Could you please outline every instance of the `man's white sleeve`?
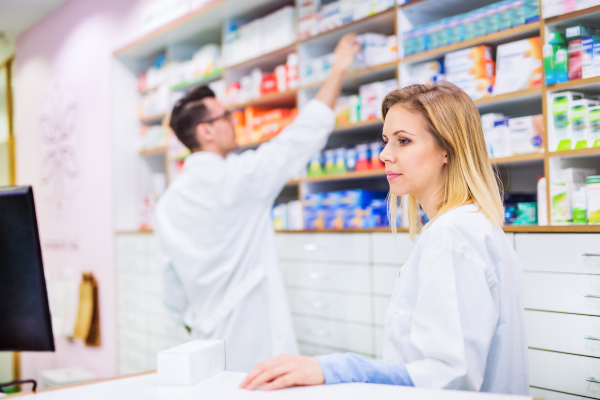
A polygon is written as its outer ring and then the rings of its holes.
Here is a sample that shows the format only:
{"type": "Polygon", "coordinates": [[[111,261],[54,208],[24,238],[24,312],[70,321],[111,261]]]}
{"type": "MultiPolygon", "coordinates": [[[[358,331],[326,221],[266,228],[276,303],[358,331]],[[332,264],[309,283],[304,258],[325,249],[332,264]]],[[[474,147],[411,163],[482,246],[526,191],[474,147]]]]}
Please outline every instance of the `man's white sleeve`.
{"type": "Polygon", "coordinates": [[[273,198],[278,194],[286,183],[306,167],[311,157],[323,149],[335,124],[335,115],[332,109],[319,100],[313,99],[306,105],[293,122],[281,132],[278,136],[267,143],[263,144],[255,151],[247,151],[234,158],[240,173],[248,185],[250,193],[254,194],[266,199],[273,198]]]}

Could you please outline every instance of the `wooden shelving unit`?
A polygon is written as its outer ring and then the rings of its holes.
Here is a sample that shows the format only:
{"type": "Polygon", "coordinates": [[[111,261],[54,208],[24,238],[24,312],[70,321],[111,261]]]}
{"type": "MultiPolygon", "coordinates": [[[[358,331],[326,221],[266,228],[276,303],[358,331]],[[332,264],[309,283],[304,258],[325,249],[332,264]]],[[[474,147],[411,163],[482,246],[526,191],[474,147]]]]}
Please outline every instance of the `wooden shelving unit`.
{"type": "Polygon", "coordinates": [[[151,125],[159,123],[165,118],[166,114],[167,113],[161,113],[154,115],[140,118],[140,122],[146,125],[151,125]]]}
{"type": "MultiPolygon", "coordinates": [[[[210,30],[220,32],[220,22],[224,16],[237,17],[265,7],[272,0],[257,0],[253,3],[240,0],[217,0],[148,34],[114,52],[115,56],[128,60],[157,54],[172,43],[189,39],[190,35],[202,36],[210,30]]],[[[546,28],[552,26],[561,27],[571,20],[578,21],[591,15],[600,17],[600,5],[531,23],[429,51],[409,56],[387,63],[347,73],[344,78],[345,87],[354,89],[360,84],[383,79],[392,75],[399,80],[404,66],[420,61],[442,57],[445,53],[482,44],[496,45],[540,34],[543,42],[546,28]]],[[[298,40],[281,48],[244,61],[227,66],[213,75],[208,75],[185,84],[176,85],[173,89],[183,90],[221,78],[227,78],[230,73],[238,74],[242,71],[283,61],[290,52],[298,52],[302,58],[301,46],[322,46],[349,31],[364,31],[378,25],[389,24],[397,34],[401,31],[401,19],[398,14],[408,10],[421,12],[429,0],[413,0],[309,38],[298,40]]],[[[548,92],[568,90],[579,90],[600,94],[600,76],[552,85],[548,85],[482,99],[475,101],[476,106],[483,112],[495,112],[496,107],[529,105],[535,102],[543,109],[545,126],[547,125],[546,98],[548,92]]],[[[549,165],[551,160],[559,157],[567,159],[574,157],[600,157],[600,149],[583,149],[555,152],[548,152],[548,137],[544,136],[544,152],[494,159],[490,160],[495,164],[507,164],[514,168],[529,168],[533,165],[543,165],[544,173],[548,179],[551,172],[549,165]]],[[[323,82],[311,83],[283,93],[275,93],[240,104],[230,105],[227,109],[234,110],[249,106],[280,107],[301,106],[301,98],[307,94],[312,95],[323,82]]],[[[302,187],[307,183],[322,183],[385,178],[384,170],[376,170],[298,179],[290,181],[287,185],[302,187]]],[[[363,134],[367,132],[379,133],[383,125],[382,119],[378,119],[337,126],[333,134],[363,134]]],[[[597,227],[581,226],[553,226],[549,227],[509,226],[504,230],[514,232],[597,232],[597,227]]],[[[140,156],[168,154],[166,147],[139,151],[140,156]]],[[[163,114],[139,120],[144,124],[159,124],[167,115],[163,114]]],[[[262,142],[242,146],[246,148],[256,147],[262,142]]]]}
{"type": "MultiPolygon", "coordinates": [[[[550,226],[528,225],[508,225],[501,228],[506,232],[519,233],[600,233],[600,225],[558,225],[550,226]]],[[[277,233],[366,233],[387,232],[391,232],[391,228],[370,228],[368,229],[334,229],[312,230],[278,230],[277,233]]],[[[408,228],[397,228],[397,232],[408,232],[408,228]]]]}
{"type": "Polygon", "coordinates": [[[223,71],[221,68],[220,70],[214,71],[210,73],[187,82],[183,82],[173,86],[171,88],[172,91],[181,91],[181,90],[185,91],[190,89],[194,87],[204,85],[213,82],[217,80],[222,79],[223,75],[223,71]]]}

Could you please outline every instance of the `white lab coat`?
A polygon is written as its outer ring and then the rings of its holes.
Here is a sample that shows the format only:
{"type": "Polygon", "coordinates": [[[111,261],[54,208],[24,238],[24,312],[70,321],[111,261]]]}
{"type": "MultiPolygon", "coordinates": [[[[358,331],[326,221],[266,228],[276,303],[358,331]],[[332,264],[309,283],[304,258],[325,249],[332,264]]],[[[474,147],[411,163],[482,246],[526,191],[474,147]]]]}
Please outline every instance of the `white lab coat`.
{"type": "Polygon", "coordinates": [[[528,365],[522,289],[522,268],[514,250],[501,228],[495,228],[475,204],[458,207],[442,215],[424,230],[406,264],[401,269],[388,309],[385,323],[383,356],[385,362],[405,364],[415,387],[457,389],[501,393],[528,394],[528,365]]]}
{"type": "Polygon", "coordinates": [[[257,149],[230,155],[226,159],[209,152],[196,152],[186,159],[182,173],[169,187],[158,203],[156,215],[156,228],[163,268],[164,303],[179,321],[192,328],[195,338],[225,339],[227,350],[227,370],[247,372],[259,362],[282,353],[296,354],[298,350],[281,273],[278,266],[271,212],[274,200],[286,183],[306,166],[310,158],[324,147],[335,122],[335,115],[329,107],[317,100],[311,100],[293,122],[275,138],[257,149]]]}

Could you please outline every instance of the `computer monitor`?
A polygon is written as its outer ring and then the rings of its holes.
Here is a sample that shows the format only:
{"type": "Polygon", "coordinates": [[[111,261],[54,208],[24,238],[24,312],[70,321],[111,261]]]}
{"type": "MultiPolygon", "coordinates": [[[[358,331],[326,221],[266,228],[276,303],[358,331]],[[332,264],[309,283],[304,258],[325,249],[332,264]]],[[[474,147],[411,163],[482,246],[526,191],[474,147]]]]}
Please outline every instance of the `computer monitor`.
{"type": "Polygon", "coordinates": [[[0,187],[0,351],[55,351],[47,292],[45,281],[32,187],[0,187]]]}

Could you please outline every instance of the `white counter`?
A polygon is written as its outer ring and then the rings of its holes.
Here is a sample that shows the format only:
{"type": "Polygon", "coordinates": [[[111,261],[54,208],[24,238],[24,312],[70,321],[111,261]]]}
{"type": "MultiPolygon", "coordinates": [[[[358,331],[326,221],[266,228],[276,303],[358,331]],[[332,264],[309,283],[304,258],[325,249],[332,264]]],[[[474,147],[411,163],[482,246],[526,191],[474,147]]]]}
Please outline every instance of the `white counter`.
{"type": "Polygon", "coordinates": [[[158,379],[155,373],[106,381],[61,389],[50,390],[18,397],[22,400],[128,400],[150,400],[225,399],[229,400],[244,399],[326,400],[337,399],[374,399],[383,400],[387,399],[422,400],[472,400],[476,399],[493,400],[533,400],[527,396],[514,396],[457,391],[444,391],[413,388],[387,385],[356,383],[291,388],[276,391],[264,392],[257,390],[253,392],[237,388],[247,374],[241,373],[223,372],[191,387],[167,387],[158,385],[158,379]]]}

